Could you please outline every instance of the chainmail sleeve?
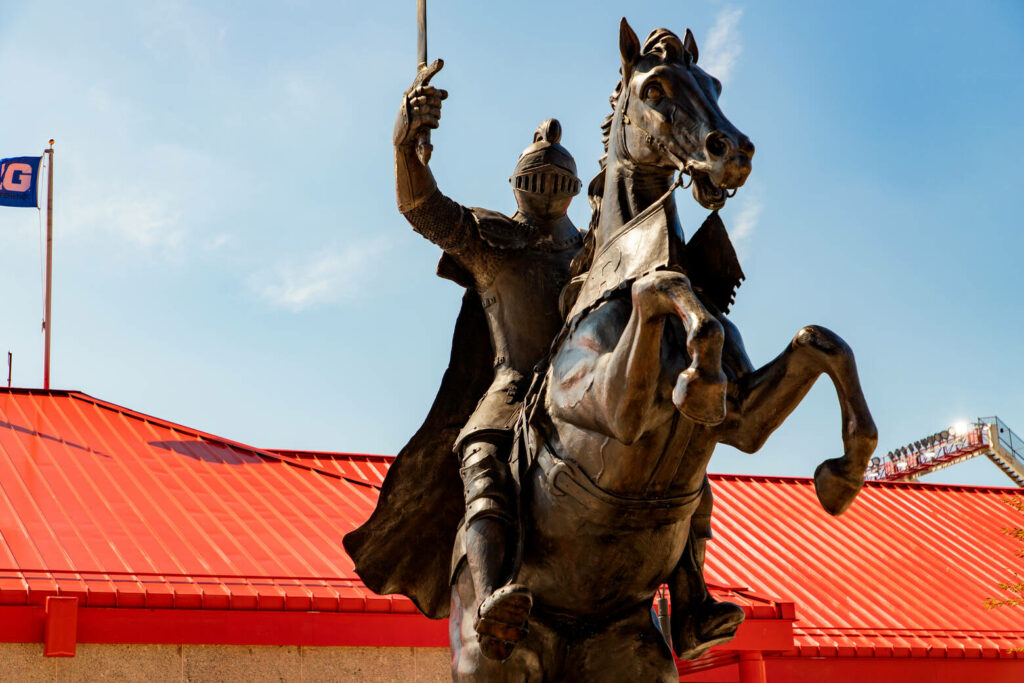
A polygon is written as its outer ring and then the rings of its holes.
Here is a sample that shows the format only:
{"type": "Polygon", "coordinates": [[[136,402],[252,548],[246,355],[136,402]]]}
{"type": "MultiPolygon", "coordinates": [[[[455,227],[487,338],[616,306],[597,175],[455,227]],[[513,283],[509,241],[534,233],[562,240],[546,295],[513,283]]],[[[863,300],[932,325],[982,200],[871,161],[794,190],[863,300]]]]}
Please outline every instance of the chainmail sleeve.
{"type": "Polygon", "coordinates": [[[429,198],[403,214],[416,232],[440,247],[444,251],[455,255],[462,251],[475,232],[470,212],[464,207],[447,197],[439,190],[435,190],[429,198]]]}
{"type": "Polygon", "coordinates": [[[459,264],[472,274],[478,287],[487,287],[497,270],[499,257],[496,249],[485,243],[481,237],[473,212],[446,196],[439,190],[435,190],[429,198],[403,214],[415,231],[438,246],[457,260],[459,264]]]}

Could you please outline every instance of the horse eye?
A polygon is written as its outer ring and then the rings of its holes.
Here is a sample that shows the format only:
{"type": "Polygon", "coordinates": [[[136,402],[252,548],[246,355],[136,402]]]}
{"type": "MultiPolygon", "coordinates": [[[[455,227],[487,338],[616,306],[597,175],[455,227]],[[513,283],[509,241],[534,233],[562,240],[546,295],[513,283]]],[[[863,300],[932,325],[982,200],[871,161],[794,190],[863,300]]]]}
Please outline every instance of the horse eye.
{"type": "Polygon", "coordinates": [[[646,89],[644,97],[655,102],[659,101],[664,94],[662,88],[657,85],[651,85],[646,89]]]}

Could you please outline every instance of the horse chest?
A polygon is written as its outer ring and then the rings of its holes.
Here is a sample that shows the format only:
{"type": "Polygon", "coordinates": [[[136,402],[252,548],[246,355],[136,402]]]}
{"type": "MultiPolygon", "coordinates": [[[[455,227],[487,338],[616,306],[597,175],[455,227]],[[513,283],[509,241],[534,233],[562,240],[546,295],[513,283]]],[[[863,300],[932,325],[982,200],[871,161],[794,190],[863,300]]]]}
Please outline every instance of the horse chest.
{"type": "Polygon", "coordinates": [[[684,494],[698,487],[713,446],[709,441],[703,429],[677,415],[663,426],[630,445],[623,444],[612,439],[606,439],[599,449],[599,468],[593,478],[597,485],[619,495],[641,498],[654,498],[684,494]]]}

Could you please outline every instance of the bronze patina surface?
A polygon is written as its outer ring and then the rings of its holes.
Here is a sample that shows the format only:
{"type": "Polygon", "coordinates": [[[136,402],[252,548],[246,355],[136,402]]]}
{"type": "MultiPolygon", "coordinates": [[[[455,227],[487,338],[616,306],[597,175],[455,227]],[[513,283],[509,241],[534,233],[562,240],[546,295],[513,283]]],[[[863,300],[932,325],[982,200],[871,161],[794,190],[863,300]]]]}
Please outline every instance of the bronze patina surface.
{"type": "Polygon", "coordinates": [[[703,582],[703,561],[713,507],[706,466],[718,442],[754,453],[793,410],[822,373],[832,378],[842,410],[844,454],[821,464],[814,473],[818,499],[829,514],[842,514],[856,497],[878,436],[859,383],[853,352],[835,333],[818,326],[803,327],[779,356],[758,369],[749,362],[740,334],[726,316],[743,274],[717,210],[747,181],[755,146],[718,108],[721,84],[698,65],[698,47],[689,29],[682,38],[665,28],[653,31],[643,45],[624,19],[620,27],[621,74],[603,130],[606,154],[588,192],[593,212],[590,230],[581,236],[564,213],[580,186],[572,156],[561,145],[558,121],[543,121],[510,178],[519,208],[513,216],[459,205],[439,192],[423,151],[422,132],[438,127],[445,93],[428,84],[442,64],[424,67],[403,98],[394,135],[398,207],[416,230],[442,248],[439,274],[467,287],[448,369],[426,422],[394,461],[371,520],[344,539],[361,577],[373,591],[407,594],[428,617],[449,617],[455,681],[678,681],[666,636],[681,657],[690,659],[733,637],[744,616],[737,606],[713,600],[703,582]],[[679,223],[673,194],[684,182],[711,215],[687,242],[679,223]],[[663,635],[650,615],[654,594],[667,583],[672,601],[671,633],[663,635]]]}

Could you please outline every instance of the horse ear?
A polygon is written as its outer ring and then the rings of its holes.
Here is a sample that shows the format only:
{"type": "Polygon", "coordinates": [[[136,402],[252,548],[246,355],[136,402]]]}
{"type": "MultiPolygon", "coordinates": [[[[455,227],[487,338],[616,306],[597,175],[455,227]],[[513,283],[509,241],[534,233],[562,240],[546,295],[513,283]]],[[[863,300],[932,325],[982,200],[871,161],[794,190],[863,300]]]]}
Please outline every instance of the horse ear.
{"type": "Polygon", "coordinates": [[[628,81],[629,75],[639,58],[641,46],[637,36],[624,17],[623,17],[620,23],[620,50],[623,66],[623,78],[628,81]]]}
{"type": "Polygon", "coordinates": [[[684,50],[689,53],[692,59],[692,63],[696,64],[698,60],[699,54],[697,44],[691,30],[687,27],[683,44],[684,50]]]}

